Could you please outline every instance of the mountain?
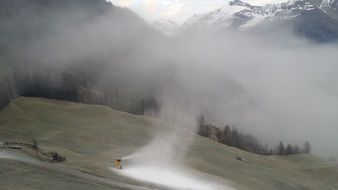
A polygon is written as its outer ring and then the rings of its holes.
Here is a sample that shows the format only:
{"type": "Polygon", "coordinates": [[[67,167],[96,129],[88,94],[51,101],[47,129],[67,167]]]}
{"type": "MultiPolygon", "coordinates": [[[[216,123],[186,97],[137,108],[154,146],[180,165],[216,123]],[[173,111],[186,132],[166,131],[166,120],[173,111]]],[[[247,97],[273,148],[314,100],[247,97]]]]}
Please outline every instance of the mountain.
{"type": "Polygon", "coordinates": [[[326,12],[329,16],[335,19],[338,19],[338,0],[323,0],[322,4],[321,2],[320,8],[326,12]]]}
{"type": "Polygon", "coordinates": [[[243,2],[239,0],[235,0],[230,2],[225,6],[221,8],[206,14],[199,15],[195,15],[183,24],[183,28],[184,27],[188,28],[192,26],[202,26],[206,28],[214,28],[231,27],[241,29],[245,29],[255,25],[261,22],[266,19],[277,17],[287,19],[291,19],[298,16],[300,14],[305,11],[310,11],[319,8],[320,4],[318,1],[308,0],[293,0],[285,3],[277,4],[269,4],[262,6],[254,6],[243,2]]]}
{"type": "Polygon", "coordinates": [[[179,25],[176,23],[172,21],[164,19],[159,19],[161,20],[158,20],[152,24],[153,28],[165,35],[170,36],[174,34],[178,31],[179,25]]]}
{"type": "Polygon", "coordinates": [[[123,59],[123,66],[116,66],[126,54],[136,58],[142,50],[142,55],[146,54],[144,47],[145,41],[161,36],[132,11],[117,7],[105,0],[0,0],[0,54],[0,109],[7,105],[10,99],[16,96],[42,97],[88,103],[108,105],[116,109],[137,114],[143,114],[145,108],[149,104],[147,100],[151,93],[138,87],[140,79],[130,80],[129,86],[125,84],[126,78],[130,79],[130,75],[121,75],[121,70],[125,71],[134,64],[143,62],[141,58],[136,61],[129,59],[123,59]]]}
{"type": "Polygon", "coordinates": [[[184,28],[198,28],[202,27],[205,29],[209,29],[218,30],[222,28],[226,28],[230,27],[237,28],[245,28],[255,24],[272,15],[277,9],[276,5],[257,6],[253,6],[247,3],[242,2],[238,0],[229,2],[229,4],[221,8],[206,14],[195,15],[185,22],[182,26],[184,28]]]}
{"type": "Polygon", "coordinates": [[[203,30],[220,31],[226,29],[233,29],[243,31],[259,31],[261,32],[270,30],[277,27],[284,28],[291,28],[297,35],[304,36],[312,40],[324,42],[330,41],[338,39],[338,17],[337,4],[338,0],[291,0],[285,3],[277,4],[269,4],[262,6],[254,6],[239,0],[235,0],[230,2],[225,6],[209,13],[205,14],[194,15],[181,26],[182,31],[195,31],[196,29],[203,30]]]}

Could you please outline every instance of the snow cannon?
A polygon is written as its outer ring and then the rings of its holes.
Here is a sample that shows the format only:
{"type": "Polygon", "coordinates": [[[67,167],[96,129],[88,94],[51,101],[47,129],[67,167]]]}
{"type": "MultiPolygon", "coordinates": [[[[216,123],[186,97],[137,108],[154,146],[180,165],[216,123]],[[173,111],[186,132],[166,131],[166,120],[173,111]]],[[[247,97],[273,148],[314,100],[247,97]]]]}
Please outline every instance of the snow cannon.
{"type": "Polygon", "coordinates": [[[123,170],[122,169],[122,159],[117,159],[116,161],[115,159],[114,165],[115,169],[123,170]]]}

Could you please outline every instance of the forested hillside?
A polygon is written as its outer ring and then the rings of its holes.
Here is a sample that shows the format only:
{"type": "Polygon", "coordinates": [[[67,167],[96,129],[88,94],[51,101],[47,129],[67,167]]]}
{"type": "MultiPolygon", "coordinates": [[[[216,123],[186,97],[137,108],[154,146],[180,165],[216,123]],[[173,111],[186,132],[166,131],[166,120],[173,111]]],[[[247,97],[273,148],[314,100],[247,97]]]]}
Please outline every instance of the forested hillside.
{"type": "Polygon", "coordinates": [[[135,47],[135,44],[142,44],[141,40],[146,40],[148,36],[161,36],[149,28],[147,24],[133,13],[128,10],[115,7],[110,3],[104,0],[57,0],[5,0],[0,2],[0,48],[1,52],[0,57],[0,108],[4,106],[14,95],[50,98],[88,103],[109,105],[115,109],[137,114],[143,114],[146,109],[156,109],[157,105],[151,88],[133,88],[131,82],[119,74],[136,63],[136,60],[122,59],[123,55],[129,54],[133,55],[140,53],[139,47],[135,47]],[[120,49],[119,44],[126,46],[120,49]]]}

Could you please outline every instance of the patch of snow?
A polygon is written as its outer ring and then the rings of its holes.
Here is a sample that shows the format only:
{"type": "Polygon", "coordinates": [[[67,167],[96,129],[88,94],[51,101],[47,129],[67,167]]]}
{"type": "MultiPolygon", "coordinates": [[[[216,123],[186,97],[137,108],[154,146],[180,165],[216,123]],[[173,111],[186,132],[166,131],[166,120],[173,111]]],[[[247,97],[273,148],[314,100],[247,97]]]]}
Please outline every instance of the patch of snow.
{"type": "Polygon", "coordinates": [[[136,166],[125,167],[121,170],[111,168],[112,171],[120,175],[131,178],[141,181],[161,186],[169,188],[185,190],[235,190],[234,188],[224,184],[220,184],[217,182],[208,180],[204,175],[195,173],[191,171],[181,169],[177,167],[173,167],[169,168],[168,166],[161,166],[139,165],[136,166]]]}
{"type": "Polygon", "coordinates": [[[321,9],[332,18],[334,19],[338,19],[338,0],[323,0],[323,1],[320,6],[321,9]]]}

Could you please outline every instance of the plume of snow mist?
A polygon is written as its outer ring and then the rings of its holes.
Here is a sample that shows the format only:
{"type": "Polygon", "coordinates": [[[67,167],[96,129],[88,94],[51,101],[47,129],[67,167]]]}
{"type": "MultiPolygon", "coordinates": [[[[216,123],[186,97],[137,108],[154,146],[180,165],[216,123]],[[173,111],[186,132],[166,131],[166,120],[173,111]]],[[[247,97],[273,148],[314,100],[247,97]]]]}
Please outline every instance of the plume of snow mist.
{"type": "Polygon", "coordinates": [[[115,172],[123,176],[129,177],[159,186],[168,188],[172,189],[187,190],[235,190],[235,188],[231,187],[227,182],[215,179],[198,172],[190,170],[185,169],[181,167],[170,166],[162,167],[158,166],[140,165],[131,165],[122,170],[112,170],[115,172]]]}
{"type": "Polygon", "coordinates": [[[183,165],[181,161],[185,156],[187,151],[195,136],[197,127],[196,116],[192,110],[196,110],[188,101],[184,101],[184,98],[179,98],[182,96],[172,96],[172,93],[166,93],[166,96],[162,102],[161,110],[158,116],[166,123],[167,127],[164,129],[161,128],[152,141],[146,146],[140,149],[135,153],[122,159],[123,170],[112,170],[121,175],[158,186],[165,187],[170,189],[191,190],[227,190],[234,189],[225,181],[191,169],[189,169],[183,165]]]}

